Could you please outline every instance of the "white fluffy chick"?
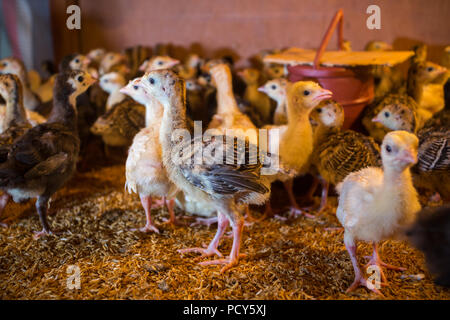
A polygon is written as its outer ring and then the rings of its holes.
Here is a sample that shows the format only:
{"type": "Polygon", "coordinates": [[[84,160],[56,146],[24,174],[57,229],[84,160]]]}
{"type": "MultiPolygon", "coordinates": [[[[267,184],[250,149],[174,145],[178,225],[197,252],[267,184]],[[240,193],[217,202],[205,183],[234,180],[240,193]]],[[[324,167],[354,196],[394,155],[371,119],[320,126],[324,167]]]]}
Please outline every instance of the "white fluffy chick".
{"type": "Polygon", "coordinates": [[[123,101],[127,96],[121,92],[120,93],[120,89],[126,85],[126,81],[125,77],[121,74],[117,72],[111,72],[101,76],[100,81],[100,86],[103,90],[109,94],[106,104],[106,111],[110,110],[114,105],[123,101]]]}
{"type": "Polygon", "coordinates": [[[381,155],[384,169],[371,167],[349,174],[337,187],[339,195],[339,203],[336,214],[345,231],[344,236],[344,242],[351,259],[355,274],[355,280],[346,292],[351,292],[360,286],[364,286],[382,296],[379,290],[380,286],[374,285],[365,278],[359,266],[356,254],[356,244],[357,240],[372,242],[373,246],[373,254],[367,266],[374,266],[379,272],[384,285],[387,281],[381,267],[397,270],[405,270],[385,263],[381,260],[378,252],[377,243],[390,238],[394,238],[415,221],[417,213],[421,208],[416,190],[413,185],[410,171],[410,167],[417,162],[417,156],[419,139],[414,135],[405,131],[394,131],[386,134],[381,147],[381,155]]]}
{"type": "Polygon", "coordinates": [[[273,123],[276,125],[280,125],[287,124],[286,94],[287,80],[283,78],[279,78],[268,81],[262,86],[258,90],[268,95],[271,99],[275,100],[277,104],[274,114],[273,123]]]}
{"type": "Polygon", "coordinates": [[[137,78],[129,82],[127,86],[120,90],[130,96],[136,101],[146,106],[146,127],[139,132],[134,138],[127,157],[126,166],[126,188],[129,193],[138,193],[143,207],[146,214],[146,225],[139,230],[142,232],[154,232],[159,233],[159,231],[152,221],[151,216],[151,212],[152,202],[154,197],[163,197],[163,204],[166,204],[171,218],[167,221],[175,225],[174,202],[173,196],[177,189],[170,181],[167,176],[166,171],[162,163],[162,150],[159,141],[159,132],[163,114],[163,108],[158,101],[148,95],[144,88],[140,84],[142,78],[137,78]],[[168,195],[172,195],[170,200],[165,201],[168,195]]]}

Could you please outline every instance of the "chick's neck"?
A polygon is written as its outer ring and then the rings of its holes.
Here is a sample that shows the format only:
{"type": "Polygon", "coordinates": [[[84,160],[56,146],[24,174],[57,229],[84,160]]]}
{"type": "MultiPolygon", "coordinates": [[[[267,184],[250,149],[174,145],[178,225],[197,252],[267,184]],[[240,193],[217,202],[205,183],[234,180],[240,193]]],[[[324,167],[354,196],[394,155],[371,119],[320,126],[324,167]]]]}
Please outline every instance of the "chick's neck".
{"type": "Polygon", "coordinates": [[[220,70],[216,70],[212,72],[212,76],[216,85],[217,91],[217,113],[221,114],[229,112],[238,112],[239,110],[233,92],[231,74],[226,68],[220,70]]]}
{"type": "Polygon", "coordinates": [[[402,170],[388,165],[383,165],[383,185],[386,187],[382,189],[389,194],[395,193],[402,189],[402,187],[408,186],[412,186],[412,180],[410,170],[410,168],[408,167],[402,170]]]}
{"type": "Polygon", "coordinates": [[[165,149],[167,151],[173,147],[174,143],[171,138],[172,138],[172,133],[176,130],[182,129],[187,130],[186,117],[186,113],[185,90],[177,86],[172,88],[165,99],[161,99],[160,101],[164,108],[163,117],[160,130],[160,141],[163,147],[163,154],[165,149]]]}
{"type": "Polygon", "coordinates": [[[5,97],[6,105],[6,114],[4,120],[5,127],[9,127],[14,124],[23,124],[27,123],[26,114],[23,103],[23,97],[20,91],[20,88],[16,88],[9,96],[5,97]]]}
{"type": "Polygon", "coordinates": [[[146,110],[145,117],[145,121],[146,127],[157,125],[161,125],[162,116],[163,118],[164,109],[160,102],[157,99],[153,98],[147,101],[145,105],[146,110]]]}
{"type": "Polygon", "coordinates": [[[49,123],[53,123],[57,122],[62,123],[69,129],[75,131],[77,130],[77,118],[76,101],[79,94],[75,92],[68,94],[61,94],[54,92],[54,102],[52,110],[50,115],[47,121],[49,123]]]}

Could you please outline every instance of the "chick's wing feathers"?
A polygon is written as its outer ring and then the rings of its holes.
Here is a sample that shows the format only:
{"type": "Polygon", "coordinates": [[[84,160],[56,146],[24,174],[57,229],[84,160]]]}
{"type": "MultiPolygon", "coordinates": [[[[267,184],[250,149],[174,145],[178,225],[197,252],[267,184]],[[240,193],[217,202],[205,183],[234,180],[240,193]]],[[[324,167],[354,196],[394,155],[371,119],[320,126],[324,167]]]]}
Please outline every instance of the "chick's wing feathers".
{"type": "Polygon", "coordinates": [[[332,135],[324,143],[319,146],[317,151],[318,159],[318,165],[320,173],[332,183],[336,184],[343,180],[347,175],[366,167],[374,166],[378,166],[380,163],[379,146],[371,139],[355,132],[349,130],[336,134],[332,135]]]}
{"type": "Polygon", "coordinates": [[[437,129],[433,128],[428,128],[423,130],[419,133],[420,139],[418,166],[419,171],[432,171],[436,170],[441,171],[450,171],[450,129],[443,127],[437,129]]]}
{"type": "MultiPolygon", "coordinates": [[[[228,195],[243,192],[254,192],[263,194],[268,192],[267,186],[261,183],[260,176],[260,170],[263,164],[259,161],[257,147],[246,142],[245,143],[236,138],[232,140],[228,137],[224,136],[216,136],[215,139],[206,142],[202,142],[203,152],[203,163],[199,164],[195,164],[195,148],[190,148],[190,152],[183,156],[184,161],[180,167],[184,177],[194,185],[199,188],[210,194],[215,194],[228,195]]],[[[194,139],[190,144],[197,140],[194,139]]]]}
{"type": "Polygon", "coordinates": [[[62,152],[52,156],[41,162],[34,167],[32,169],[25,173],[25,178],[29,179],[36,178],[41,176],[54,174],[56,173],[60,173],[64,170],[68,157],[69,156],[65,153],[62,152]]]}
{"type": "Polygon", "coordinates": [[[0,166],[0,179],[2,184],[7,184],[15,180],[20,181],[24,178],[29,177],[36,177],[38,173],[47,174],[51,174],[53,170],[57,170],[60,166],[67,158],[76,159],[78,152],[80,143],[77,136],[62,124],[54,123],[46,123],[28,130],[23,136],[16,140],[9,150],[7,161],[0,166]]]}

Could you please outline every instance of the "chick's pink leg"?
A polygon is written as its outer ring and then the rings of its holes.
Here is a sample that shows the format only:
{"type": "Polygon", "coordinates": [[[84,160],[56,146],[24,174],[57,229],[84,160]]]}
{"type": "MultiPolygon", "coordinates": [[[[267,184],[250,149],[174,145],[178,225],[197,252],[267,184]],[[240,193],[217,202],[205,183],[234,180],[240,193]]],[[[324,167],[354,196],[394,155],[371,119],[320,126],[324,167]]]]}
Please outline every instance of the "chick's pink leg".
{"type": "MultiPolygon", "coordinates": [[[[5,193],[3,193],[0,197],[0,220],[2,217],[2,215],[6,206],[10,199],[10,198],[9,194],[5,193]]],[[[9,226],[5,223],[0,223],[0,226],[2,227],[6,227],[9,226]]]]}
{"type": "Polygon", "coordinates": [[[367,279],[362,275],[357,259],[356,254],[356,245],[354,241],[348,234],[344,234],[344,243],[349,254],[351,259],[352,264],[355,274],[355,278],[353,282],[350,286],[346,291],[346,293],[352,292],[360,286],[363,286],[383,297],[383,294],[374,286],[370,286],[367,279]]]}
{"type": "MultiPolygon", "coordinates": [[[[152,232],[159,233],[159,231],[157,227],[153,224],[151,216],[152,201],[152,197],[150,196],[146,196],[140,195],[140,199],[146,215],[146,225],[138,230],[144,233],[152,232]]],[[[132,229],[133,232],[137,229],[132,229]]]]}
{"type": "Polygon", "coordinates": [[[166,200],[166,205],[169,212],[169,214],[170,218],[165,220],[164,222],[170,224],[174,225],[178,225],[180,224],[176,218],[174,208],[175,203],[175,199],[171,198],[173,199],[166,200]]]}
{"type": "Polygon", "coordinates": [[[223,236],[227,227],[228,227],[229,222],[225,215],[219,212],[218,213],[217,219],[218,223],[218,228],[216,233],[213,239],[210,243],[207,248],[201,248],[197,247],[178,250],[178,252],[182,254],[187,253],[195,252],[196,253],[200,253],[201,255],[197,260],[207,257],[215,255],[221,257],[223,256],[218,249],[219,244],[220,240],[223,236]]]}
{"type": "Polygon", "coordinates": [[[245,256],[244,254],[240,254],[240,248],[242,239],[242,235],[244,226],[244,219],[240,216],[237,222],[232,226],[233,230],[233,240],[232,249],[230,254],[228,258],[201,262],[200,265],[204,266],[211,265],[221,265],[226,264],[221,270],[221,274],[233,267],[237,265],[241,257],[245,256]]]}
{"type": "Polygon", "coordinates": [[[370,259],[368,263],[367,263],[365,267],[373,266],[377,266],[383,282],[383,285],[388,285],[387,279],[384,273],[382,268],[390,269],[398,271],[404,271],[407,269],[405,268],[399,267],[388,264],[382,261],[379,254],[378,249],[378,245],[374,241],[373,246],[373,255],[368,259],[370,259]]]}
{"type": "Polygon", "coordinates": [[[291,206],[291,215],[297,216],[302,215],[303,215],[309,218],[315,218],[314,216],[309,214],[304,210],[300,209],[296,201],[295,196],[293,192],[293,179],[290,179],[284,182],[284,186],[286,190],[287,191],[291,206]]]}

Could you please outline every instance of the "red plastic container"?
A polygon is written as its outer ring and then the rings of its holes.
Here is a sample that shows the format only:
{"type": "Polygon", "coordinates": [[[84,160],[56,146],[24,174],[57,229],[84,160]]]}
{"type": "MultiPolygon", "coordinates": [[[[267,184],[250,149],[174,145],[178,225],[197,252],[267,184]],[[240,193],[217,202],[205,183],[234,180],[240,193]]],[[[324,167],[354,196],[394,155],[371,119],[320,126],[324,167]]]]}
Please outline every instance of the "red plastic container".
{"type": "Polygon", "coordinates": [[[342,50],[343,44],[342,30],[343,22],[343,12],[342,9],[337,12],[330,25],[323,39],[314,61],[314,66],[288,66],[289,73],[288,77],[291,82],[303,80],[312,80],[316,81],[324,88],[333,91],[333,99],[343,106],[345,115],[344,128],[346,129],[354,127],[356,121],[366,105],[372,101],[374,97],[374,87],[373,78],[367,73],[361,74],[357,74],[350,69],[339,67],[320,67],[319,64],[320,59],[324,52],[334,30],[339,22],[339,37],[338,35],[339,46],[342,50]]]}

